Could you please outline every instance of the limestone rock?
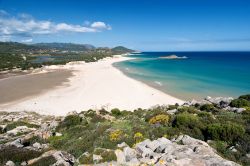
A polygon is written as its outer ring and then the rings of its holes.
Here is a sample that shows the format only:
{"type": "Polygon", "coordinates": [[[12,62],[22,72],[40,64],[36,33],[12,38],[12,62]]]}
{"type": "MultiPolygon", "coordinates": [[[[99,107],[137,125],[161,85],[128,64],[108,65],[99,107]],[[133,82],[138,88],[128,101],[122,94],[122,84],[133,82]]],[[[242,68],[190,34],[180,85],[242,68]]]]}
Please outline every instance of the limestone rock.
{"type": "Polygon", "coordinates": [[[8,162],[4,165],[9,166],[15,166],[15,163],[12,161],[6,161],[8,162]]]}

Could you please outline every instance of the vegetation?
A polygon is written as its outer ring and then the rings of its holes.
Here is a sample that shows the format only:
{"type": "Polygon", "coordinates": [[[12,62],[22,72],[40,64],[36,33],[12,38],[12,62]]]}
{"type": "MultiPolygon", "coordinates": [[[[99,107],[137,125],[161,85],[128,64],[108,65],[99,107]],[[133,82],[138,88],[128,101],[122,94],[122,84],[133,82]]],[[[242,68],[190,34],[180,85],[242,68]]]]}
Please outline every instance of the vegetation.
{"type": "Polygon", "coordinates": [[[117,149],[117,143],[126,142],[130,147],[146,139],[156,139],[160,137],[166,137],[170,139],[181,134],[187,134],[193,137],[204,141],[211,140],[210,143],[220,154],[229,159],[244,165],[249,165],[250,163],[249,159],[245,157],[250,151],[250,114],[245,112],[241,113],[228,112],[214,105],[208,105],[202,106],[198,105],[187,107],[176,106],[174,105],[170,107],[158,107],[146,110],[140,109],[134,110],[134,112],[122,111],[118,109],[114,109],[110,112],[103,110],[98,114],[91,110],[75,115],[70,115],[58,126],[57,131],[63,134],[62,136],[58,137],[55,136],[50,138],[49,141],[54,148],[61,149],[66,151],[72,154],[76,157],[80,157],[79,160],[83,163],[89,164],[93,162],[92,154],[101,154],[100,150],[95,150],[98,148],[105,149],[109,149],[108,160],[102,160],[105,161],[109,161],[113,160],[115,155],[112,157],[112,150],[117,149]],[[172,109],[172,107],[177,108],[178,112],[174,115],[170,115],[166,112],[172,109]],[[114,117],[112,120],[103,117],[107,114],[114,117]],[[235,146],[237,153],[230,150],[231,146],[235,146]],[[81,155],[87,153],[91,155],[81,155]]]}
{"type": "Polygon", "coordinates": [[[0,42],[0,71],[15,69],[25,70],[27,69],[40,67],[44,65],[50,65],[65,64],[72,61],[78,61],[93,62],[106,57],[110,57],[113,55],[131,52],[134,51],[121,46],[112,49],[108,48],[95,48],[94,46],[86,44],[61,43],[41,43],[30,45],[23,44],[14,42],[0,42]]]}
{"type": "Polygon", "coordinates": [[[20,165],[22,161],[27,161],[34,158],[39,157],[43,152],[32,150],[27,149],[23,148],[18,148],[14,146],[10,146],[12,147],[4,147],[0,149],[0,165],[5,165],[6,162],[10,160],[20,165]]]}
{"type": "MultiPolygon", "coordinates": [[[[239,108],[246,107],[250,107],[250,101],[243,98],[237,98],[239,99],[234,99],[230,104],[231,107],[235,107],[239,108]]],[[[247,98],[247,97],[248,96],[244,97],[247,98]]]]}
{"type": "Polygon", "coordinates": [[[7,131],[11,130],[19,126],[26,126],[30,128],[37,128],[40,126],[33,124],[32,124],[22,121],[17,121],[7,124],[7,126],[5,128],[6,132],[7,131]]]}

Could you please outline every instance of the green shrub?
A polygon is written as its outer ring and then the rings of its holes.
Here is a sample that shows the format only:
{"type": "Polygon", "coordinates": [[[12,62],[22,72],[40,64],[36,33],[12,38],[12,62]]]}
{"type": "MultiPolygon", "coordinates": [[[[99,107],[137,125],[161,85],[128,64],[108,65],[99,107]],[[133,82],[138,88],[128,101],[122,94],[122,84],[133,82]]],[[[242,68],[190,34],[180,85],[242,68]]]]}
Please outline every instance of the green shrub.
{"type": "Polygon", "coordinates": [[[69,128],[79,124],[82,122],[82,118],[80,116],[76,115],[69,115],[67,116],[66,116],[64,120],[59,124],[58,128],[69,128]]]}
{"type": "Polygon", "coordinates": [[[117,117],[121,115],[121,111],[117,108],[115,108],[111,110],[112,115],[117,117]]]}
{"type": "Polygon", "coordinates": [[[178,114],[176,117],[175,122],[174,120],[174,125],[178,127],[182,127],[187,128],[185,127],[192,128],[197,127],[198,124],[199,126],[199,121],[198,117],[192,114],[186,113],[180,113],[182,114],[178,114]]]}
{"type": "Polygon", "coordinates": [[[240,98],[241,99],[235,99],[231,101],[230,106],[233,107],[241,108],[244,107],[250,107],[250,102],[248,100],[240,98]]]}
{"type": "Polygon", "coordinates": [[[185,106],[183,107],[178,108],[178,112],[182,113],[185,112],[192,113],[196,113],[199,111],[194,107],[190,106],[190,107],[185,106]]]}
{"type": "Polygon", "coordinates": [[[110,150],[107,150],[105,151],[100,154],[103,159],[100,161],[101,163],[104,162],[116,161],[117,160],[116,153],[115,155],[114,151],[110,150]]]}
{"type": "Polygon", "coordinates": [[[43,152],[33,150],[29,150],[24,148],[18,148],[14,146],[7,146],[9,147],[4,147],[0,149],[0,165],[4,165],[6,162],[10,160],[16,163],[20,163],[19,164],[24,161],[28,161],[29,160],[37,157],[41,155],[43,152]]]}
{"type": "Polygon", "coordinates": [[[232,123],[221,124],[217,123],[218,124],[212,124],[208,125],[207,130],[208,138],[210,139],[217,140],[221,140],[225,141],[232,142],[241,137],[242,137],[245,132],[245,130],[243,126],[238,124],[232,123]]]}
{"type": "Polygon", "coordinates": [[[215,108],[213,104],[205,104],[201,106],[200,109],[201,111],[214,112],[218,110],[219,109],[215,108]]]}
{"type": "Polygon", "coordinates": [[[17,122],[13,122],[8,124],[7,125],[5,129],[7,131],[11,130],[19,126],[26,126],[30,128],[37,128],[40,126],[33,124],[32,124],[22,121],[15,121],[17,122]]]}
{"type": "Polygon", "coordinates": [[[246,94],[248,95],[243,95],[238,98],[240,99],[244,99],[250,101],[250,94],[246,94]]]}
{"type": "Polygon", "coordinates": [[[87,155],[82,155],[79,159],[79,163],[82,164],[93,164],[93,155],[91,154],[85,154],[87,155]]]}

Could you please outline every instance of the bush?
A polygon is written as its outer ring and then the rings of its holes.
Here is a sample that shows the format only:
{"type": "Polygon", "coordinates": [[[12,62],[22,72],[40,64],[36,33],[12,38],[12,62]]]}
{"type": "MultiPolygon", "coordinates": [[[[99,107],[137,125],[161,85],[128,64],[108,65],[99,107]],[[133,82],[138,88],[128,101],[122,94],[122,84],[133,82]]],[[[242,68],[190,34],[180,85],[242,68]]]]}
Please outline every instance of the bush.
{"type": "Polygon", "coordinates": [[[192,114],[186,113],[180,113],[182,114],[178,114],[176,117],[175,122],[174,120],[174,125],[178,127],[182,127],[187,128],[185,127],[192,128],[197,127],[199,125],[199,121],[198,117],[192,114]]]}
{"type": "Polygon", "coordinates": [[[79,163],[82,164],[93,164],[93,155],[91,154],[85,154],[87,155],[82,155],[79,159],[79,163]]]}
{"type": "Polygon", "coordinates": [[[112,115],[117,117],[121,115],[121,111],[119,109],[115,108],[111,110],[112,115]]]}
{"type": "Polygon", "coordinates": [[[246,94],[248,95],[243,95],[238,98],[240,99],[244,99],[250,101],[250,94],[246,94]]]}
{"type": "Polygon", "coordinates": [[[233,107],[241,108],[244,107],[250,107],[250,101],[249,101],[245,99],[239,98],[241,99],[235,99],[231,101],[230,106],[233,107]]]}
{"type": "Polygon", "coordinates": [[[201,111],[214,112],[218,110],[214,107],[214,105],[213,104],[205,104],[201,106],[200,109],[201,111]]]}
{"type": "Polygon", "coordinates": [[[207,130],[208,138],[210,139],[217,140],[221,140],[231,142],[233,142],[241,137],[242,137],[245,132],[245,130],[243,126],[237,124],[231,123],[222,124],[216,123],[218,124],[212,124],[208,125],[207,130]]]}
{"type": "Polygon", "coordinates": [[[117,160],[116,153],[115,155],[114,151],[110,150],[107,150],[105,151],[100,154],[103,159],[100,161],[101,163],[104,162],[116,161],[117,160]]]}
{"type": "Polygon", "coordinates": [[[32,124],[22,121],[15,121],[17,122],[13,122],[7,125],[5,129],[7,131],[11,130],[19,126],[26,126],[30,128],[37,128],[40,126],[33,124],[32,124]]]}
{"type": "Polygon", "coordinates": [[[76,115],[68,115],[70,116],[66,116],[64,120],[59,124],[58,128],[69,128],[79,124],[82,122],[82,118],[80,116],[76,115]]]}
{"type": "Polygon", "coordinates": [[[4,147],[0,149],[0,165],[4,165],[6,162],[10,160],[16,163],[20,163],[19,164],[24,161],[28,161],[29,160],[37,157],[41,155],[43,152],[33,150],[29,150],[24,148],[18,148],[14,146],[7,146],[9,147],[4,147]]]}
{"type": "Polygon", "coordinates": [[[138,132],[134,134],[134,139],[136,144],[137,143],[142,142],[144,139],[143,134],[139,132],[138,132]]]}
{"type": "Polygon", "coordinates": [[[115,142],[121,140],[123,136],[123,132],[120,130],[116,130],[112,132],[111,132],[109,136],[110,140],[111,141],[115,142]]]}
{"type": "Polygon", "coordinates": [[[197,109],[194,107],[190,106],[190,107],[185,106],[183,107],[178,108],[178,112],[183,113],[184,112],[193,113],[197,113],[197,109]]]}
{"type": "Polygon", "coordinates": [[[160,124],[164,125],[168,124],[170,118],[169,115],[164,114],[160,114],[158,115],[157,115],[151,118],[149,121],[150,124],[160,124]]]}

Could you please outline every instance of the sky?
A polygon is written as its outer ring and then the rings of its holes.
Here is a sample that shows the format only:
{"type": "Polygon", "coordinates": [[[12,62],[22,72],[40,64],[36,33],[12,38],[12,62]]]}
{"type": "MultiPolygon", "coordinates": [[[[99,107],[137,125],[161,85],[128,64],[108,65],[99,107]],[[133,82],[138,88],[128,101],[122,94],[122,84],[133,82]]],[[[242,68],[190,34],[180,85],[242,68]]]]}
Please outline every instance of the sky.
{"type": "Polygon", "coordinates": [[[103,46],[112,47],[122,45],[140,51],[250,51],[250,0],[21,0],[0,0],[0,41],[13,41],[27,43],[52,42],[58,42],[90,44],[97,46],[103,46]]]}

